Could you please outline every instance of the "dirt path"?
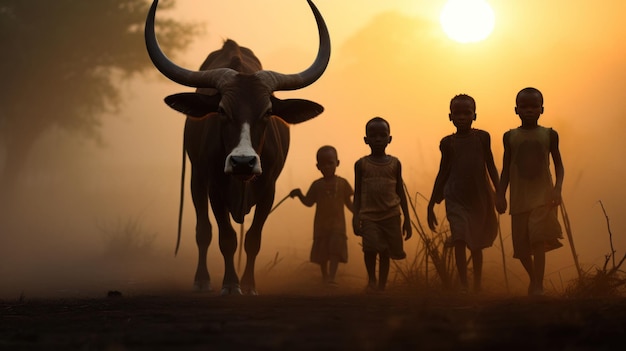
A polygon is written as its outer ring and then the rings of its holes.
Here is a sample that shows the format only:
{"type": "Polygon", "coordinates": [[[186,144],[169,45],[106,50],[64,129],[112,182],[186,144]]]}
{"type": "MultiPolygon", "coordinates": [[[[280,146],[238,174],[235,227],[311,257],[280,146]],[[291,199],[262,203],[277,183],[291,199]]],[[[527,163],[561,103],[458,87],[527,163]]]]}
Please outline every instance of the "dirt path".
{"type": "Polygon", "coordinates": [[[535,300],[523,297],[420,296],[392,292],[378,295],[355,294],[322,296],[272,295],[253,297],[224,297],[193,294],[165,294],[161,296],[139,296],[93,299],[0,301],[0,350],[290,350],[453,350],[466,349],[547,350],[570,349],[583,350],[614,349],[623,344],[626,330],[626,299],[582,300],[543,299],[535,300]]]}

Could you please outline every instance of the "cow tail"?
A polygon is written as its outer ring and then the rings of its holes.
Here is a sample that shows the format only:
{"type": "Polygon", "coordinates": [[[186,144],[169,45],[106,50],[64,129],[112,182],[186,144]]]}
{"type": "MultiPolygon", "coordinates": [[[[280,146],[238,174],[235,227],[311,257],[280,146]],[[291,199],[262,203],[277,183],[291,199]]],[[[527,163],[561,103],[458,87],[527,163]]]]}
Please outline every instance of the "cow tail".
{"type": "Polygon", "coordinates": [[[177,237],[175,252],[175,256],[176,256],[179,248],[181,236],[183,211],[184,195],[185,172],[186,168],[186,159],[185,148],[184,135],[183,137],[182,159],[181,180],[180,195],[178,220],[177,237]]]}

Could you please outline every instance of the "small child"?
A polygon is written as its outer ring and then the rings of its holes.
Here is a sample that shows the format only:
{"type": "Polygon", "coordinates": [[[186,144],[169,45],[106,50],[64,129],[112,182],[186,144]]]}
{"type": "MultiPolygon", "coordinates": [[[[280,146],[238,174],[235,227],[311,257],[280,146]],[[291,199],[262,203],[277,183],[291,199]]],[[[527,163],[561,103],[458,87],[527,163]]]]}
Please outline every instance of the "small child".
{"type": "Polygon", "coordinates": [[[476,101],[469,95],[462,94],[454,96],[450,103],[449,118],[457,129],[456,133],[445,137],[440,141],[441,162],[427,210],[427,219],[430,229],[434,230],[438,223],[433,210],[435,204],[445,199],[446,215],[450,225],[451,239],[455,249],[455,260],[461,285],[464,292],[468,290],[466,248],[470,249],[473,265],[474,291],[481,291],[483,256],[482,250],[492,246],[497,234],[497,221],[494,204],[494,189],[498,187],[499,180],[490,145],[490,136],[488,132],[472,128],[472,124],[476,119],[476,101]]]}
{"type": "Polygon", "coordinates": [[[365,263],[368,275],[367,291],[385,290],[390,266],[390,259],[403,259],[407,256],[404,251],[402,236],[407,241],[412,235],[412,230],[404,188],[401,163],[396,157],[386,154],[386,147],[391,142],[390,125],[386,120],[380,117],[375,117],[367,122],[364,140],[371,150],[371,154],[363,157],[355,162],[355,189],[353,226],[355,234],[361,236],[365,263]],[[378,283],[376,277],[376,265],[377,255],[379,259],[379,272],[378,283]],[[401,227],[401,214],[405,216],[401,227]]]}
{"type": "Polygon", "coordinates": [[[351,198],[353,190],[347,180],[334,174],[339,164],[338,155],[335,148],[329,145],[320,147],[317,153],[317,168],[322,173],[323,177],[313,182],[305,197],[299,188],[290,191],[290,197],[298,197],[305,206],[310,207],[316,204],[316,208],[314,220],[314,228],[313,243],[310,255],[310,262],[320,264],[323,281],[331,285],[337,285],[335,280],[339,262],[347,263],[348,257],[346,227],[344,209],[344,204],[352,213],[353,205],[351,198]]]}
{"type": "Polygon", "coordinates": [[[557,216],[557,208],[561,202],[561,192],[564,176],[564,169],[559,148],[559,136],[555,130],[538,125],[538,120],[544,111],[542,93],[536,88],[529,87],[523,89],[517,94],[515,111],[521,121],[521,126],[506,132],[503,137],[504,149],[503,168],[497,194],[496,206],[499,213],[503,213],[507,210],[506,191],[510,181],[510,208],[514,257],[520,260],[530,279],[528,295],[544,295],[543,282],[545,270],[545,252],[561,247],[562,232],[557,216]],[[554,185],[550,169],[550,155],[553,162],[556,179],[554,185]]]}

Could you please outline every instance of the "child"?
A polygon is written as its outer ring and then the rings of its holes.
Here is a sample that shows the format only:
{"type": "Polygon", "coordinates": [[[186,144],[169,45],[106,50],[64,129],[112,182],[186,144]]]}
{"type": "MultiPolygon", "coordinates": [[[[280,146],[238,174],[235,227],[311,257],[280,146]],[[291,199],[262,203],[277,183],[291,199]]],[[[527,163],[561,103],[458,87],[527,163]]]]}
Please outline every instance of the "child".
{"type": "Polygon", "coordinates": [[[369,279],[366,291],[384,290],[386,285],[390,266],[390,259],[404,259],[406,255],[403,249],[402,235],[407,241],[412,235],[412,231],[406,197],[404,192],[401,165],[400,161],[395,157],[386,154],[385,150],[391,139],[389,122],[380,117],[375,117],[367,122],[364,140],[371,150],[371,154],[360,158],[355,164],[355,189],[353,226],[355,234],[361,236],[365,263],[369,279]],[[378,285],[375,272],[377,255],[379,259],[379,274],[378,285]],[[404,222],[401,228],[401,214],[404,214],[404,222]]]}
{"type": "Polygon", "coordinates": [[[317,152],[317,168],[322,173],[323,177],[313,182],[305,197],[299,188],[290,191],[290,197],[298,197],[305,206],[310,207],[317,203],[315,214],[313,243],[309,261],[320,264],[323,281],[331,285],[336,285],[335,278],[339,262],[347,263],[348,256],[345,217],[343,208],[344,204],[352,213],[353,205],[351,198],[353,191],[346,179],[334,174],[339,163],[337,152],[333,146],[322,146],[317,152]]]}
{"type": "Polygon", "coordinates": [[[538,125],[538,119],[544,111],[542,93],[534,88],[524,88],[517,94],[515,111],[521,120],[521,127],[507,131],[504,135],[504,156],[502,172],[497,194],[496,206],[499,213],[504,213],[507,208],[505,194],[510,181],[510,208],[514,257],[520,260],[530,279],[528,291],[529,295],[543,295],[543,281],[545,269],[545,252],[562,246],[558,239],[563,237],[557,217],[557,207],[561,202],[561,192],[564,175],[564,169],[559,148],[559,137],[555,130],[538,125]],[[553,186],[549,158],[551,154],[557,180],[553,186]]]}
{"type": "Polygon", "coordinates": [[[482,249],[492,246],[497,234],[497,221],[494,205],[494,189],[498,187],[499,180],[490,145],[490,136],[488,132],[470,127],[476,118],[476,109],[475,100],[470,96],[463,94],[455,96],[451,101],[449,118],[457,129],[456,133],[445,137],[440,141],[441,162],[427,210],[427,222],[432,231],[438,223],[433,210],[435,204],[445,199],[446,213],[451,233],[451,239],[455,249],[455,259],[460,282],[464,292],[468,290],[466,247],[470,250],[473,264],[474,278],[474,290],[479,292],[481,288],[482,267],[483,261],[482,249]]]}

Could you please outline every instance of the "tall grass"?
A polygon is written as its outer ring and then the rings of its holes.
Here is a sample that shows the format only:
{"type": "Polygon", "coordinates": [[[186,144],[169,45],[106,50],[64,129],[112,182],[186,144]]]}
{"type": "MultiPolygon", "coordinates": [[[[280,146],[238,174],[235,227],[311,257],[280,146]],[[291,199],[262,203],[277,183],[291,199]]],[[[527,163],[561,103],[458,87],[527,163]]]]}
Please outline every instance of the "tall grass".
{"type": "MultiPolygon", "coordinates": [[[[442,289],[447,290],[454,288],[457,276],[452,245],[449,245],[450,231],[449,226],[445,218],[439,219],[440,228],[438,232],[426,230],[416,208],[416,204],[419,198],[428,201],[424,196],[417,192],[412,198],[404,185],[411,212],[411,224],[419,241],[415,256],[411,259],[398,262],[394,261],[392,277],[395,281],[406,285],[411,288],[416,287],[423,289],[442,289]]],[[[569,282],[559,294],[567,298],[617,297],[626,295],[626,272],[621,268],[626,260],[626,253],[618,261],[613,243],[613,237],[608,216],[602,202],[599,202],[606,220],[609,239],[609,252],[605,257],[605,261],[602,267],[585,271],[579,266],[571,237],[570,241],[579,277],[569,282]]],[[[568,235],[572,236],[564,205],[561,209],[568,235]]],[[[504,250],[502,254],[505,283],[508,291],[508,281],[504,250]]],[[[500,223],[498,223],[498,231],[500,238],[500,249],[503,250],[500,223]]],[[[468,262],[472,259],[468,257],[468,262]]]]}
{"type": "MultiPolygon", "coordinates": [[[[426,202],[430,201],[424,196],[418,192],[412,197],[404,183],[404,188],[410,208],[411,222],[415,235],[419,238],[415,256],[411,260],[393,261],[394,267],[392,278],[399,282],[411,287],[417,286],[421,289],[454,290],[459,284],[454,255],[454,246],[451,240],[451,232],[446,217],[438,218],[439,230],[433,231],[423,225],[423,221],[417,210],[417,204],[420,199],[426,202]]],[[[498,221],[498,235],[500,239],[499,244],[494,243],[502,252],[502,260],[506,290],[509,291],[509,284],[500,221],[498,221]]],[[[468,273],[472,273],[472,267],[468,264],[468,273]]],[[[469,255],[467,259],[467,264],[473,258],[469,255]]]]}
{"type": "Polygon", "coordinates": [[[600,206],[606,220],[607,228],[609,239],[609,246],[610,252],[606,254],[604,263],[601,268],[595,268],[595,272],[591,270],[580,272],[579,277],[571,282],[566,288],[563,295],[566,297],[577,298],[617,297],[626,295],[626,272],[620,269],[626,259],[626,254],[618,261],[616,261],[616,251],[613,244],[613,234],[610,225],[609,217],[601,201],[599,201],[600,206]],[[612,263],[609,268],[610,261],[612,263]]]}
{"type": "Polygon", "coordinates": [[[419,197],[427,199],[418,192],[413,198],[409,193],[405,184],[404,187],[412,214],[411,219],[411,224],[414,230],[414,234],[420,239],[417,246],[415,256],[410,260],[404,260],[400,263],[393,261],[394,265],[393,278],[411,287],[418,286],[421,288],[450,289],[455,281],[456,272],[453,254],[453,247],[448,245],[450,234],[449,227],[445,218],[439,221],[442,229],[438,232],[426,231],[418,214],[416,206],[419,197]]]}

